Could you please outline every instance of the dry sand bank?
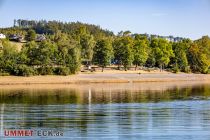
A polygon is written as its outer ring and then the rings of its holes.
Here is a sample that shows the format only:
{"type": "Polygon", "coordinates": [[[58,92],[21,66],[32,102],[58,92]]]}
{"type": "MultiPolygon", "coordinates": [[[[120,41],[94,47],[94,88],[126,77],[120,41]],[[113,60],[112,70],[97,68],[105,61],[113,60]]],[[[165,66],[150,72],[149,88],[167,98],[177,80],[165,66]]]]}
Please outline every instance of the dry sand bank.
{"type": "Polygon", "coordinates": [[[129,83],[150,82],[181,82],[188,81],[193,82],[191,81],[202,82],[210,82],[210,75],[198,74],[182,74],[184,73],[177,74],[162,72],[164,73],[143,73],[141,74],[132,72],[124,73],[106,73],[108,72],[103,73],[99,73],[95,72],[97,73],[81,73],[76,75],[66,76],[37,76],[27,77],[7,76],[0,76],[0,85],[11,85],[32,84],[80,84],[101,83],[129,83]]]}

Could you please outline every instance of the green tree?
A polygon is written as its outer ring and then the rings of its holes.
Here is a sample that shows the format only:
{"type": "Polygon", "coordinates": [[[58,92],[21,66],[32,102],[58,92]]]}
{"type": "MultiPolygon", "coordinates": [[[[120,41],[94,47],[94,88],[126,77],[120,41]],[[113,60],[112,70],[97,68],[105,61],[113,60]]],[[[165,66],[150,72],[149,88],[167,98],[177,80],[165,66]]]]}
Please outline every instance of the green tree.
{"type": "Polygon", "coordinates": [[[133,50],[134,58],[133,64],[136,65],[135,70],[136,70],[138,66],[141,66],[145,64],[148,58],[149,54],[149,43],[147,39],[146,38],[142,38],[141,40],[141,36],[137,35],[135,38],[133,50]]]}
{"type": "Polygon", "coordinates": [[[38,65],[43,67],[46,66],[52,66],[55,60],[55,54],[57,47],[55,44],[47,41],[44,41],[40,43],[32,42],[30,42],[25,45],[22,50],[26,55],[27,56],[24,56],[26,60],[29,64],[30,65],[38,65]]]}
{"type": "Polygon", "coordinates": [[[86,64],[91,64],[93,56],[93,52],[94,54],[93,50],[95,46],[96,42],[95,41],[94,36],[89,33],[86,27],[81,27],[78,32],[79,40],[81,47],[81,54],[83,61],[85,61],[88,63],[86,64]]]}
{"type": "Polygon", "coordinates": [[[178,42],[174,42],[172,46],[174,54],[175,54],[175,58],[174,56],[171,60],[171,62],[175,71],[179,71],[180,70],[184,72],[189,72],[187,54],[187,50],[189,49],[191,42],[190,40],[185,40],[178,42]]]}
{"type": "Polygon", "coordinates": [[[195,72],[208,73],[210,64],[210,38],[207,36],[205,36],[200,39],[195,41],[194,42],[189,49],[188,54],[189,52],[188,59],[188,60],[190,64],[190,66],[193,72],[195,72]]]}
{"type": "Polygon", "coordinates": [[[170,58],[173,57],[174,57],[174,52],[173,54],[172,46],[167,40],[160,38],[156,39],[153,39],[151,43],[151,48],[153,49],[155,57],[156,63],[159,65],[161,72],[165,65],[166,67],[170,61],[170,58]]]}
{"type": "Polygon", "coordinates": [[[36,51],[38,47],[38,44],[36,42],[32,41],[33,42],[29,42],[24,45],[23,46],[20,53],[19,58],[19,63],[24,63],[31,66],[35,65],[39,65],[39,61],[38,63],[36,59],[37,57],[36,51]]]}
{"type": "Polygon", "coordinates": [[[57,64],[62,67],[67,67],[69,70],[69,74],[73,74],[77,72],[79,70],[81,62],[81,48],[79,42],[70,37],[66,34],[62,34],[62,37],[58,38],[57,41],[58,50],[57,53],[57,64]]]}
{"type": "Polygon", "coordinates": [[[131,66],[133,61],[133,54],[132,50],[133,46],[133,38],[131,36],[127,36],[127,33],[126,36],[119,37],[115,40],[114,45],[114,51],[115,61],[118,65],[118,67],[119,69],[122,64],[124,66],[125,72],[128,68],[128,66],[131,66]]]}
{"type": "Polygon", "coordinates": [[[109,39],[103,39],[99,40],[96,44],[96,46],[94,50],[94,62],[100,66],[101,68],[102,66],[102,73],[104,69],[107,65],[109,65],[111,61],[111,60],[113,57],[113,51],[112,44],[109,39]]]}
{"type": "Polygon", "coordinates": [[[10,43],[8,40],[2,40],[2,44],[3,48],[0,51],[0,72],[3,73],[5,72],[11,74],[15,75],[15,69],[17,65],[16,62],[17,60],[16,59],[18,55],[18,50],[17,52],[16,46],[15,46],[11,44],[10,43]]]}
{"type": "Polygon", "coordinates": [[[36,37],[36,33],[33,29],[29,29],[27,33],[26,39],[28,40],[26,41],[35,41],[36,37]]]}
{"type": "Polygon", "coordinates": [[[38,68],[38,73],[44,75],[49,74],[53,74],[53,68],[55,64],[56,60],[56,57],[57,47],[55,43],[52,43],[48,41],[44,41],[40,43],[32,42],[27,43],[25,46],[24,45],[20,54],[20,60],[22,60],[26,64],[30,66],[38,68]]]}

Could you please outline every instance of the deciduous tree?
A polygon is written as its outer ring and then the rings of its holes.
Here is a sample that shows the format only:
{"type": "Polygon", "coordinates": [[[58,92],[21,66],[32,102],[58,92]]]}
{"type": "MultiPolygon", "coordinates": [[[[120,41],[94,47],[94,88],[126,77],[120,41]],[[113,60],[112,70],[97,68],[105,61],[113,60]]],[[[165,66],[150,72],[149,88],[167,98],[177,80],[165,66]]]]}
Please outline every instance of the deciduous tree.
{"type": "Polygon", "coordinates": [[[97,40],[96,46],[94,50],[94,62],[98,65],[102,67],[102,73],[104,69],[104,68],[111,63],[111,59],[113,58],[113,51],[112,44],[109,39],[102,39],[98,41],[97,40]]]}

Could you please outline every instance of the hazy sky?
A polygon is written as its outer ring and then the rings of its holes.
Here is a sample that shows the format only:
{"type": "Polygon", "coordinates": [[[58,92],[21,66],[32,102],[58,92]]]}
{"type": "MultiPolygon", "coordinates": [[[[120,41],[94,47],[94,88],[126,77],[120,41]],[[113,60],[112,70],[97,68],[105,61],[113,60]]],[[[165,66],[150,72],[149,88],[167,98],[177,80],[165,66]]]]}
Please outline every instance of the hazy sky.
{"type": "Polygon", "coordinates": [[[57,20],[70,22],[77,21],[99,25],[103,28],[111,30],[116,33],[122,30],[129,30],[135,33],[144,33],[164,35],[171,35],[184,37],[188,37],[192,39],[197,39],[204,35],[210,35],[210,0],[0,0],[0,27],[4,27],[13,26],[13,19],[33,19],[38,20],[42,19],[51,20],[57,20]]]}

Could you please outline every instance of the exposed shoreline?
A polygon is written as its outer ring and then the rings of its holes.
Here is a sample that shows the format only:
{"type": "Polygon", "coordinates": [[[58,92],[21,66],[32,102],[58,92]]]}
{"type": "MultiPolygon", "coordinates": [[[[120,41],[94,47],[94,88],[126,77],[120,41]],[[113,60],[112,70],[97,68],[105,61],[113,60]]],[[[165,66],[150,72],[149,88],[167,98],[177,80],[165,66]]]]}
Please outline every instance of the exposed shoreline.
{"type": "Polygon", "coordinates": [[[80,73],[76,75],[66,76],[36,76],[28,77],[8,76],[0,76],[0,85],[12,85],[43,84],[81,84],[102,83],[130,83],[151,82],[172,82],[187,81],[206,82],[210,82],[210,75],[208,74],[184,74],[186,73],[175,74],[166,72],[160,73],[162,72],[151,73],[147,73],[141,72],[141,74],[138,72],[106,72],[102,73],[100,72],[96,72],[94,73],[80,73]]]}

